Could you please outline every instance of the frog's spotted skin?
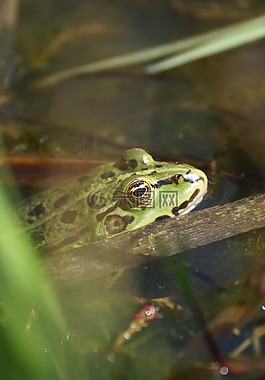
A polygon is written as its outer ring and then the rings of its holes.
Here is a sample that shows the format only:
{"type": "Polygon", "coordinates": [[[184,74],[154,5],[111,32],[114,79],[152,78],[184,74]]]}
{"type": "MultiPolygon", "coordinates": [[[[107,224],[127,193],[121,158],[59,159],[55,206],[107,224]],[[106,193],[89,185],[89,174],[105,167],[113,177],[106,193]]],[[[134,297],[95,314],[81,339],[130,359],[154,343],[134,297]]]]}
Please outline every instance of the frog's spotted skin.
{"type": "Polygon", "coordinates": [[[89,173],[61,188],[44,192],[27,200],[19,210],[23,224],[37,247],[43,247],[64,252],[74,248],[81,247],[91,242],[132,230],[151,223],[160,218],[171,217],[189,212],[201,201],[207,190],[207,177],[203,172],[187,164],[171,163],[156,161],[145,150],[138,148],[126,150],[117,162],[100,166],[89,173]]]}

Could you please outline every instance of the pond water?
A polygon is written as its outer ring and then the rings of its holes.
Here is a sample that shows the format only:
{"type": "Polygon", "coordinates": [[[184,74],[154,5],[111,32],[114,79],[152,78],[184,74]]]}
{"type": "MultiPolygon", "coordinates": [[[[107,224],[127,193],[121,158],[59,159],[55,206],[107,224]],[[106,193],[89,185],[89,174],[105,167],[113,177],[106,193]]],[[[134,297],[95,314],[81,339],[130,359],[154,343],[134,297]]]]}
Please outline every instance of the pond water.
{"type": "MultiPolygon", "coordinates": [[[[106,58],[162,44],[204,32],[261,14],[265,9],[262,1],[222,1],[203,1],[200,8],[194,6],[194,1],[160,0],[151,1],[137,0],[129,4],[121,0],[103,1],[43,1],[21,0],[14,32],[14,53],[15,69],[8,89],[9,101],[2,104],[0,111],[5,152],[12,157],[46,156],[56,159],[77,158],[91,160],[113,160],[127,147],[142,147],[159,159],[188,162],[207,171],[214,194],[202,207],[223,203],[264,192],[265,166],[264,91],[265,87],[264,70],[265,53],[263,40],[153,76],[144,75],[141,71],[128,68],[72,77],[49,86],[29,88],[44,76],[106,58]]],[[[193,357],[186,354],[184,366],[179,369],[182,362],[177,355],[211,320],[236,299],[237,291],[236,284],[246,278],[252,265],[264,252],[264,230],[259,230],[237,237],[228,239],[175,256],[166,261],[162,259],[133,268],[125,274],[109,289],[109,279],[100,279],[85,283],[72,284],[70,278],[68,286],[54,286],[64,312],[67,325],[61,344],[62,354],[69,358],[62,365],[69,369],[69,379],[178,379],[199,378],[193,357]],[[117,346],[118,339],[146,304],[151,305],[158,297],[159,317],[117,346]],[[179,267],[184,277],[179,279],[179,267]]],[[[222,368],[221,356],[230,361],[230,355],[262,320],[262,312],[258,317],[243,329],[238,341],[231,333],[218,345],[219,363],[222,368]]],[[[202,378],[215,378],[216,372],[208,370],[206,362],[201,362],[202,378]]],[[[214,349],[210,346],[204,360],[218,362],[214,349]]],[[[247,353],[246,364],[252,359],[251,347],[247,353]]],[[[241,378],[249,379],[242,369],[241,378]]],[[[31,184],[30,194],[37,191],[31,184]]],[[[53,177],[53,167],[47,169],[53,177]]],[[[56,175],[52,184],[56,187],[56,175]]]]}

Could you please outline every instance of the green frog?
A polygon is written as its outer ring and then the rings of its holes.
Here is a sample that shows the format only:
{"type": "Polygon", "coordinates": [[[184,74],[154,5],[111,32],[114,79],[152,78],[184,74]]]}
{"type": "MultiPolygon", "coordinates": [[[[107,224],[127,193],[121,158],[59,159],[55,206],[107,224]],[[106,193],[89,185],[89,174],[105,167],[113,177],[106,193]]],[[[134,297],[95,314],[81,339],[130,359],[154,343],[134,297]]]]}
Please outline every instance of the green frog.
{"type": "Polygon", "coordinates": [[[36,247],[61,252],[84,246],[92,242],[105,238],[110,238],[119,234],[131,231],[163,218],[173,217],[190,212],[203,198],[207,190],[207,178],[204,172],[187,164],[155,161],[149,153],[140,148],[134,148],[125,151],[116,162],[100,166],[63,187],[49,190],[34,196],[25,201],[19,210],[23,225],[26,229],[36,247]]]}

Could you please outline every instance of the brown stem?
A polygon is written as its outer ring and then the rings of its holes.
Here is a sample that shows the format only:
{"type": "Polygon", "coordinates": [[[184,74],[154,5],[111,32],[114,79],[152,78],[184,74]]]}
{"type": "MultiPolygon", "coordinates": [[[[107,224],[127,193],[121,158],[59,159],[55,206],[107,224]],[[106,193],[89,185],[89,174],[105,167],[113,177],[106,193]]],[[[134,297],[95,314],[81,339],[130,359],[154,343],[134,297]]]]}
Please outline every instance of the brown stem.
{"type": "Polygon", "coordinates": [[[109,274],[139,264],[156,257],[169,256],[191,249],[218,241],[265,226],[265,194],[247,198],[221,206],[217,206],[200,211],[196,211],[189,214],[150,225],[137,230],[116,236],[64,254],[47,253],[44,259],[47,272],[60,284],[71,285],[75,283],[79,283],[109,274]]]}

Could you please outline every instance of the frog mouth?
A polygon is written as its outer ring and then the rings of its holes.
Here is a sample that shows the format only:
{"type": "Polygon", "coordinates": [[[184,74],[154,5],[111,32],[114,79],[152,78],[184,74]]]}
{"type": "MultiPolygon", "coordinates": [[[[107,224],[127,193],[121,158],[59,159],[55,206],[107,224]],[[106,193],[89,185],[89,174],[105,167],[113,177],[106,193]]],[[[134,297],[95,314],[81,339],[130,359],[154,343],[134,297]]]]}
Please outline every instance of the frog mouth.
{"type": "Polygon", "coordinates": [[[205,190],[205,192],[200,198],[196,199],[196,200],[190,207],[186,208],[183,212],[180,212],[178,213],[183,215],[188,213],[194,209],[203,199],[206,192],[205,190]]]}
{"type": "MultiPolygon", "coordinates": [[[[186,214],[193,210],[203,199],[205,195],[207,192],[207,182],[204,188],[202,189],[197,188],[192,194],[189,199],[185,201],[178,206],[173,208],[172,210],[172,214],[176,216],[186,214]]],[[[200,179],[204,182],[205,182],[205,178],[200,177],[200,179]]],[[[206,177],[206,182],[207,180],[207,178],[206,177]]]]}

